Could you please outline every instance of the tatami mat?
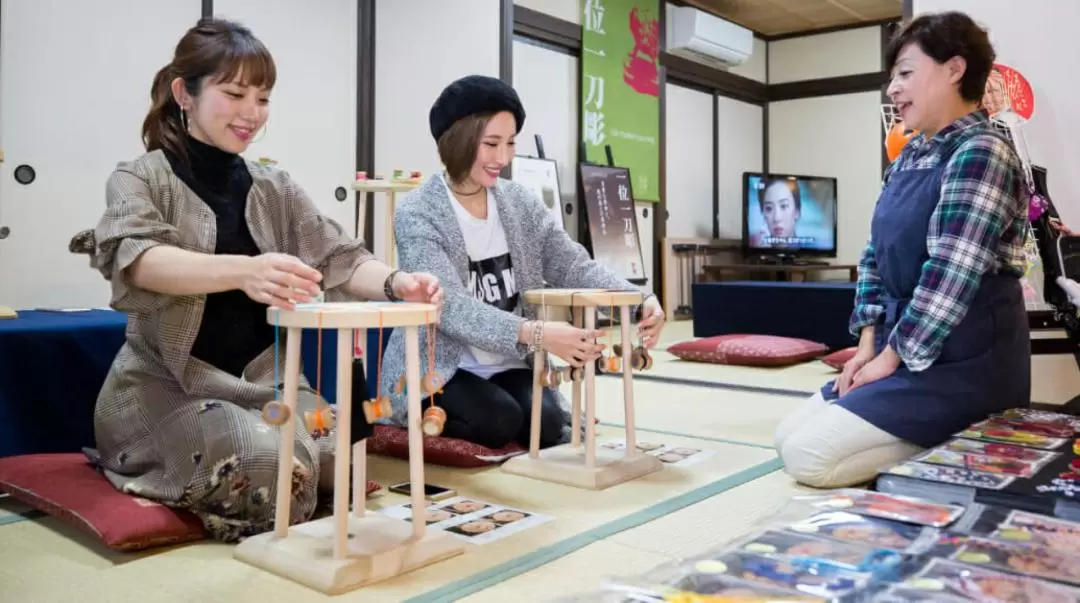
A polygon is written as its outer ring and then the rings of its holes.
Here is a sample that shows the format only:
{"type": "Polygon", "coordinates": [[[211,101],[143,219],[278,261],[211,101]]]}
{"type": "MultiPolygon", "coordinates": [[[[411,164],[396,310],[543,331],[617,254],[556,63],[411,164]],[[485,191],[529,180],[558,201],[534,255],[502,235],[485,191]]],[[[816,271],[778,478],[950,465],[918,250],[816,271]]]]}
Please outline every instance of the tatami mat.
{"type": "MultiPolygon", "coordinates": [[[[490,544],[468,545],[467,554],[380,584],[332,599],[232,560],[232,546],[203,543],[133,555],[115,554],[53,518],[41,517],[12,501],[0,501],[0,601],[113,603],[218,602],[302,603],[321,600],[426,603],[446,601],[547,601],[573,593],[595,590],[606,576],[641,573],[659,564],[719,545],[758,527],[800,490],[782,472],[771,446],[774,427],[808,395],[836,373],[818,362],[782,369],[759,369],[686,362],[657,350],[653,371],[636,374],[634,397],[639,441],[709,450],[714,454],[694,466],[675,468],[601,492],[589,492],[508,475],[498,469],[456,470],[427,466],[427,482],[456,488],[463,496],[552,516],[554,520],[490,544]]],[[[601,439],[621,438],[624,419],[621,379],[600,376],[596,382],[601,439]]],[[[368,477],[387,484],[408,479],[407,466],[403,462],[371,456],[368,477]]],[[[692,338],[690,322],[669,323],[660,346],[692,338]]],[[[385,492],[368,502],[369,510],[408,502],[403,497],[385,492]]]]}
{"type": "MultiPolygon", "coordinates": [[[[665,434],[661,443],[712,451],[713,455],[688,468],[668,466],[662,471],[604,491],[594,492],[531,480],[506,473],[497,468],[467,471],[428,466],[427,482],[455,488],[462,496],[552,516],[555,520],[488,544],[467,546],[466,554],[335,599],[342,601],[430,601],[453,600],[425,595],[452,584],[451,593],[469,592],[485,585],[469,581],[496,567],[485,579],[497,581],[529,569],[523,557],[540,550],[538,565],[625,529],[667,514],[775,470],[779,466],[771,450],[665,434]]],[[[0,530],[5,546],[0,548],[0,600],[46,601],[140,601],[144,603],[187,601],[234,603],[239,600],[304,602],[328,599],[305,588],[232,560],[232,547],[206,542],[128,558],[105,552],[87,538],[50,518],[5,525],[0,530]]],[[[407,479],[407,465],[401,461],[371,456],[368,476],[385,484],[407,479]]],[[[388,494],[369,501],[369,510],[409,501],[400,495],[388,494]]],[[[620,438],[623,430],[607,427],[599,429],[601,439],[620,438]]]]}
{"type": "MultiPolygon", "coordinates": [[[[712,438],[755,445],[772,446],[774,430],[781,420],[801,404],[805,398],[698,386],[683,386],[634,378],[633,386],[635,422],[639,429],[678,433],[699,437],[712,438]]],[[[604,423],[625,424],[625,411],[622,380],[613,378],[595,379],[596,386],[597,416],[604,423]]],[[[572,390],[568,383],[560,387],[569,401],[572,390]]],[[[641,438],[656,437],[645,432],[641,438]]],[[[586,399],[582,392],[582,405],[586,399]]]]}
{"type": "Polygon", "coordinates": [[[610,577],[639,575],[658,565],[684,558],[727,543],[765,525],[797,494],[806,491],[781,472],[777,471],[644,525],[619,533],[531,571],[460,600],[466,603],[499,603],[509,601],[544,601],[597,590],[605,579],[610,577]]]}

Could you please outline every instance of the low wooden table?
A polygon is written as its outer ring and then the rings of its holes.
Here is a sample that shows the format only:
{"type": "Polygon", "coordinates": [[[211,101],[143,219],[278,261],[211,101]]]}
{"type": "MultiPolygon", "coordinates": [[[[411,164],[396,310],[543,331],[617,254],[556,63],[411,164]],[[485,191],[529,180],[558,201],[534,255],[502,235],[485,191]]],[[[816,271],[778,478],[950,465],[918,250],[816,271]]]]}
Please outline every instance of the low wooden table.
{"type": "Polygon", "coordinates": [[[704,265],[702,269],[707,281],[720,281],[725,272],[746,273],[760,272],[773,273],[775,280],[798,282],[806,282],[808,273],[817,273],[827,271],[848,271],[851,283],[857,281],[858,265],[824,264],[779,264],[757,263],[724,263],[704,265]]]}

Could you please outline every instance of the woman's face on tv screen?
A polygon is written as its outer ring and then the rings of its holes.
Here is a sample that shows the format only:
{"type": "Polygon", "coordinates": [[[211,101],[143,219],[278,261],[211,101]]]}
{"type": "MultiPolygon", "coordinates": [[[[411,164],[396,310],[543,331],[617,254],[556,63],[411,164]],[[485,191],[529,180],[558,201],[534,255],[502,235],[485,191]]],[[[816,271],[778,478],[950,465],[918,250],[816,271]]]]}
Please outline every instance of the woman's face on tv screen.
{"type": "Polygon", "coordinates": [[[767,224],[770,236],[781,237],[794,236],[795,226],[800,213],[796,205],[793,194],[786,184],[778,182],[766,189],[762,204],[762,210],[764,218],[767,224]]]}

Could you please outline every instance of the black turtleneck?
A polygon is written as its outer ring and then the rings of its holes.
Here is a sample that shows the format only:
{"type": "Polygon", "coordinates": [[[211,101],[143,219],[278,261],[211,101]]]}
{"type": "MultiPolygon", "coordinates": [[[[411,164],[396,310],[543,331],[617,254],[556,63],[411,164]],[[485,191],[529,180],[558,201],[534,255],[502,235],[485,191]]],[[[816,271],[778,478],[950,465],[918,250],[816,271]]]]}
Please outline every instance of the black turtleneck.
{"type": "MultiPolygon", "coordinates": [[[[186,142],[187,162],[169,152],[165,153],[176,175],[208,205],[216,216],[216,234],[215,253],[254,256],[262,253],[255,243],[246,220],[247,198],[252,185],[252,178],[242,157],[187,137],[186,142]]],[[[200,328],[191,352],[193,356],[233,375],[240,376],[245,366],[274,341],[273,331],[266,319],[266,305],[253,301],[241,290],[208,294],[200,328]]]]}

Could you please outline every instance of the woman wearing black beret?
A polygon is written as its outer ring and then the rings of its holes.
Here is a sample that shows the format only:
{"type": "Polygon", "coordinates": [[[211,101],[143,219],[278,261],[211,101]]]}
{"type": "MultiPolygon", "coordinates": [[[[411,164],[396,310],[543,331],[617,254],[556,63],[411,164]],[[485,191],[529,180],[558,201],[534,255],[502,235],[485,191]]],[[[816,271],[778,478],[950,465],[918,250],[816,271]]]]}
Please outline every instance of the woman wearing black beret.
{"type": "MultiPolygon", "coordinates": [[[[445,170],[432,176],[398,204],[394,219],[400,266],[405,271],[423,270],[438,276],[446,295],[435,342],[435,369],[445,385],[434,401],[448,415],[442,436],[466,440],[494,449],[515,441],[527,447],[532,397],[532,347],[536,333],[542,333],[543,348],[575,367],[598,359],[604,347],[595,341],[603,333],[577,328],[566,322],[538,320],[535,309],[523,302],[521,292],[545,287],[638,290],[634,286],[591,259],[584,248],[570,239],[540,199],[522,185],[498,177],[514,156],[515,140],[525,121],[525,111],[515,90],[496,78],[474,75],[457,80],[444,89],[429,112],[430,128],[445,170]]],[[[396,331],[389,339],[382,369],[381,391],[392,398],[394,424],[405,425],[406,401],[393,386],[405,372],[403,335],[396,331]]],[[[540,442],[542,448],[570,441],[570,419],[565,401],[556,389],[544,389],[540,442]]],[[[647,347],[654,346],[664,323],[664,313],[655,297],[650,295],[643,305],[639,331],[647,347]]],[[[426,337],[421,333],[421,349],[427,349],[426,337]]]]}

